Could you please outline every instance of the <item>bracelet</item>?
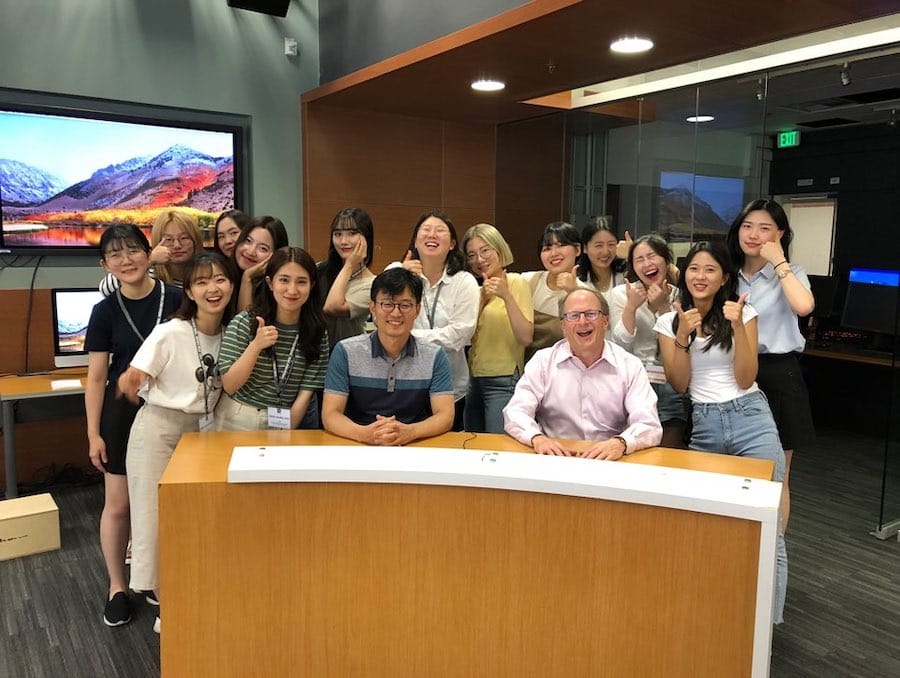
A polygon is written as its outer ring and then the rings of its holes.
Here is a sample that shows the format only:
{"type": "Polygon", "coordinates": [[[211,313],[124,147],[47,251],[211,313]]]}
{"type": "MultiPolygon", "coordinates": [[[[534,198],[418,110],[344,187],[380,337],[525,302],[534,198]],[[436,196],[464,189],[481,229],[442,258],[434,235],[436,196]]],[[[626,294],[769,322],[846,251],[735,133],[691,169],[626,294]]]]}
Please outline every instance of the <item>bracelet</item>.
{"type": "Polygon", "coordinates": [[[785,264],[790,263],[786,260],[783,260],[783,261],[773,267],[773,269],[777,270],[778,268],[779,267],[785,264]]]}
{"type": "Polygon", "coordinates": [[[677,348],[686,351],[684,352],[689,352],[690,348],[689,345],[683,345],[679,342],[677,338],[674,338],[674,344],[677,348]]]}

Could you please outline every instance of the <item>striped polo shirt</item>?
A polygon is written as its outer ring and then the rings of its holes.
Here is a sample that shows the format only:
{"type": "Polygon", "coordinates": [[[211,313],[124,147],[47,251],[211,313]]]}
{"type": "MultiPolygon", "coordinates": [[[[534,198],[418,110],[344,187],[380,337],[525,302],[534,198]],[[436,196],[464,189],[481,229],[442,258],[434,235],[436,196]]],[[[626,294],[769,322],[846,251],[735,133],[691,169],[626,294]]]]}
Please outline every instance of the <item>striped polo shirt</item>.
{"type": "Polygon", "coordinates": [[[430,397],[454,394],[449,360],[441,346],[427,342],[418,342],[411,336],[396,361],[386,354],[378,338],[378,332],[368,335],[360,335],[340,341],[332,352],[325,380],[325,392],[348,397],[344,414],[357,424],[367,425],[375,421],[376,415],[393,416],[405,423],[419,422],[431,416],[430,397]]]}

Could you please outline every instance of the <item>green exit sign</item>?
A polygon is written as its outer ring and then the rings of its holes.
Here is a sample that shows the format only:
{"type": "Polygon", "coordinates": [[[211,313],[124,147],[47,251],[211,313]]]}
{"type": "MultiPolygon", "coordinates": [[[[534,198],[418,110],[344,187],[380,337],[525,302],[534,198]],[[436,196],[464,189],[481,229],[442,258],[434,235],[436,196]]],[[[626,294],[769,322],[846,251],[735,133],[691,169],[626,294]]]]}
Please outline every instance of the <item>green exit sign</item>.
{"type": "Polygon", "coordinates": [[[800,130],[794,130],[792,131],[780,132],[777,136],[777,148],[785,148],[800,146],[800,130]]]}

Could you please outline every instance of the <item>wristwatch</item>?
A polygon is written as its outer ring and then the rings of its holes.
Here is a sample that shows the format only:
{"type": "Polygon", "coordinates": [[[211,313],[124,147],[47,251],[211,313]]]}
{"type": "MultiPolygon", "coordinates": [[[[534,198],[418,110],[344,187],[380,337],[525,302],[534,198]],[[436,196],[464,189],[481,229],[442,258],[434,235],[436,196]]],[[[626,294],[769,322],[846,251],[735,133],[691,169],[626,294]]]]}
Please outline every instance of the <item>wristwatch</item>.
{"type": "Polygon", "coordinates": [[[785,278],[788,274],[792,272],[792,271],[789,265],[788,267],[776,272],[777,275],[779,279],[781,279],[785,278]]]}
{"type": "Polygon", "coordinates": [[[622,452],[623,456],[627,454],[627,443],[623,437],[621,436],[614,436],[614,438],[621,441],[623,445],[623,450],[622,452]]]}

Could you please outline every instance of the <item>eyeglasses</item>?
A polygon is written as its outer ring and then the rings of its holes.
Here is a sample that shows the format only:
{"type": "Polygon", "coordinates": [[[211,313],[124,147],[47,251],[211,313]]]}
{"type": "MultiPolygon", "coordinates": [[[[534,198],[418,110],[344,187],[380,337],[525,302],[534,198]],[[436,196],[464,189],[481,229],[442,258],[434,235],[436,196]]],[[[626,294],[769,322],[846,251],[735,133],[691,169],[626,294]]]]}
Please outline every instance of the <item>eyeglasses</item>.
{"type": "Polygon", "coordinates": [[[585,320],[590,321],[595,321],[600,317],[604,315],[600,310],[589,310],[587,311],[576,311],[563,313],[560,319],[571,322],[575,322],[579,321],[580,317],[584,316],[585,320]]]}
{"type": "Polygon", "coordinates": [[[145,250],[139,247],[126,247],[128,248],[107,251],[104,255],[104,260],[116,263],[123,261],[127,257],[137,257],[143,254],[146,254],[145,250]]]}
{"type": "Polygon", "coordinates": [[[450,235],[450,231],[448,227],[440,225],[434,226],[428,225],[430,226],[421,226],[418,231],[417,235],[450,235]]]}
{"type": "Polygon", "coordinates": [[[188,235],[184,234],[176,237],[169,235],[164,235],[160,240],[160,244],[168,247],[172,245],[177,241],[179,245],[186,245],[192,243],[193,239],[188,235]]]}
{"type": "Polygon", "coordinates": [[[198,382],[202,383],[206,380],[214,380],[218,375],[218,370],[215,358],[210,354],[204,354],[201,359],[202,365],[197,368],[195,372],[195,377],[198,382]],[[204,365],[206,368],[204,371],[204,365]]]}
{"type": "Polygon", "coordinates": [[[491,246],[484,246],[476,252],[472,252],[467,255],[467,260],[470,262],[476,261],[477,259],[488,260],[495,251],[491,246]]]}
{"type": "Polygon", "coordinates": [[[415,303],[408,301],[402,301],[398,302],[390,301],[377,301],[378,306],[387,313],[391,313],[396,308],[405,314],[411,312],[415,307],[415,303]]]}

